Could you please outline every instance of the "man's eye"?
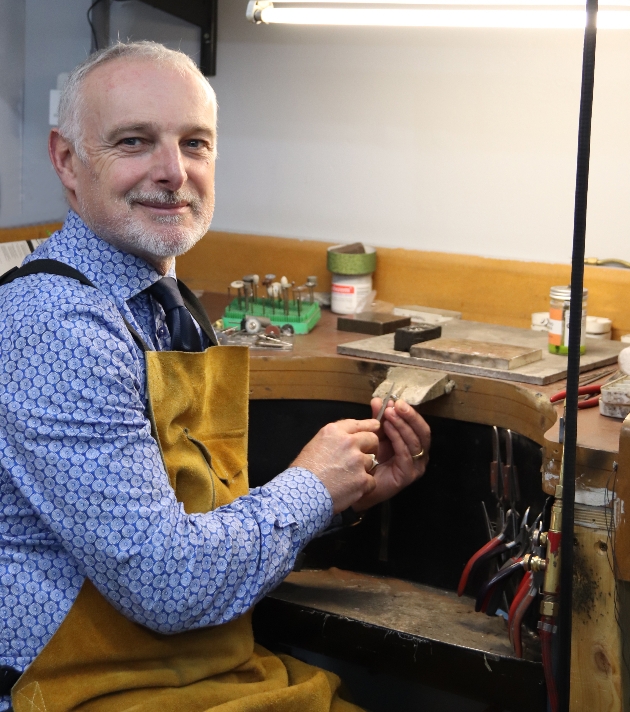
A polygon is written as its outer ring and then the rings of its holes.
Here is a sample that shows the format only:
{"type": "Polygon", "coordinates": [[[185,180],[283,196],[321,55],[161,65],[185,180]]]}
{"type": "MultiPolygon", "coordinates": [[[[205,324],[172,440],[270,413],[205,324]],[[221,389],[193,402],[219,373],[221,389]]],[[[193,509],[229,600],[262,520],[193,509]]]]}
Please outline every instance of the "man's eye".
{"type": "Polygon", "coordinates": [[[140,145],[140,139],[136,137],[129,137],[121,140],[121,144],[127,146],[132,146],[132,147],[140,145]]]}
{"type": "Polygon", "coordinates": [[[185,142],[185,144],[187,148],[198,149],[205,148],[206,146],[206,142],[202,140],[198,139],[190,139],[185,142]]]}

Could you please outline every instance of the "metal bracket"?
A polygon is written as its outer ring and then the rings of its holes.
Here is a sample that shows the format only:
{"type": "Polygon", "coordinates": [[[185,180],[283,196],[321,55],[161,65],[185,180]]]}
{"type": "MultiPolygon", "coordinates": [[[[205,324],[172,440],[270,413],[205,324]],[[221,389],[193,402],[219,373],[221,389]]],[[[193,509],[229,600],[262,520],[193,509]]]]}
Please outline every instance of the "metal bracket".
{"type": "Polygon", "coordinates": [[[197,26],[201,27],[201,47],[199,67],[204,76],[216,76],[217,32],[218,0],[140,0],[144,3],[197,26]]]}

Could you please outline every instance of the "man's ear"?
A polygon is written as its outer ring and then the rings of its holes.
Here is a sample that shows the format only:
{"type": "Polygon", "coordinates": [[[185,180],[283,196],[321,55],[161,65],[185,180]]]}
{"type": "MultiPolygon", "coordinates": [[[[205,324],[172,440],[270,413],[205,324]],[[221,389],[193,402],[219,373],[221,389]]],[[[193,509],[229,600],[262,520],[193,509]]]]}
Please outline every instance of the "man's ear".
{"type": "Polygon", "coordinates": [[[58,129],[53,128],[50,133],[48,145],[50,159],[54,168],[67,191],[74,195],[77,185],[77,178],[75,168],[75,162],[76,154],[73,145],[59,133],[58,129]]]}

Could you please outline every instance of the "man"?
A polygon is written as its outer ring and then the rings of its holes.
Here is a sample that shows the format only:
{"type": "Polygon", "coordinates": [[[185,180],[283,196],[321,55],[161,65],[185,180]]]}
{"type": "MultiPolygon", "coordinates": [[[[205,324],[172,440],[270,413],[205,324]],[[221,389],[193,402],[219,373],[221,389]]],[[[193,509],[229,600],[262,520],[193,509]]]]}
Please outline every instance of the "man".
{"type": "Polygon", "coordinates": [[[27,259],[28,271],[0,288],[1,355],[0,360],[0,583],[2,592],[0,662],[5,668],[4,710],[9,708],[9,689],[24,670],[11,692],[14,710],[138,710],[355,710],[338,697],[336,677],[286,657],[281,659],[254,645],[248,610],[290,572],[297,553],[346,509],[360,512],[398,492],[425,472],[430,441],[429,428],[414,410],[402,401],[386,409],[382,427],[376,419],[330,423],[307,445],[289,469],[265,486],[248,492],[246,479],[247,351],[213,345],[213,335],[182,284],[182,295],[198,319],[194,323],[175,283],[175,257],[189,250],[207,231],[213,212],[216,145],[216,102],[212,89],[187,56],[152,43],[119,44],[92,56],[71,74],[61,98],[59,128],[51,131],[49,152],[71,208],[65,226],[27,259]]]}

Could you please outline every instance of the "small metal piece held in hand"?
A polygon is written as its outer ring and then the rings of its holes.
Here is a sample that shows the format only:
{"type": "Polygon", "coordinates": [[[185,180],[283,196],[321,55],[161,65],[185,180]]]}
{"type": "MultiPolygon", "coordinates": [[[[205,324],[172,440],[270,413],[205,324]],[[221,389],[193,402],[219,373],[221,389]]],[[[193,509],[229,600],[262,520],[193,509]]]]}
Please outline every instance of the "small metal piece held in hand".
{"type": "Polygon", "coordinates": [[[383,400],[381,408],[377,414],[376,419],[381,422],[383,415],[396,387],[396,383],[393,383],[389,391],[383,400]]]}
{"type": "Polygon", "coordinates": [[[365,470],[369,473],[372,473],[374,470],[379,464],[379,463],[375,455],[371,454],[372,459],[372,463],[369,468],[369,469],[365,470]]]}

